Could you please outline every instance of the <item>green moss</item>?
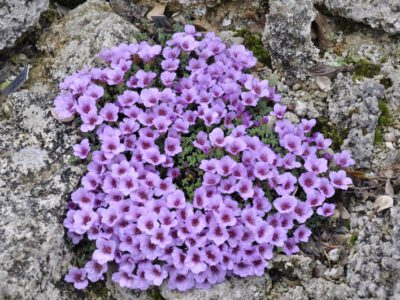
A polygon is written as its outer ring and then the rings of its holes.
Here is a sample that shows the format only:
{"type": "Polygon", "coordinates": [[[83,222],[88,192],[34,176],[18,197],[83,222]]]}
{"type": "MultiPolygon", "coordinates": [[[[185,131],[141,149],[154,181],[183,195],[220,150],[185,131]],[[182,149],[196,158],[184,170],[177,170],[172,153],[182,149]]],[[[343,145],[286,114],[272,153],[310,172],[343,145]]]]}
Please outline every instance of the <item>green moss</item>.
{"type": "Polygon", "coordinates": [[[323,117],[319,118],[318,117],[317,123],[315,127],[315,130],[321,132],[324,136],[326,138],[330,138],[332,141],[332,149],[336,151],[341,149],[340,148],[343,143],[344,139],[346,139],[348,135],[349,130],[345,128],[340,127],[333,124],[323,117]]]}
{"type": "Polygon", "coordinates": [[[264,65],[271,67],[271,58],[269,52],[265,49],[263,44],[262,42],[262,38],[260,33],[253,33],[246,29],[241,29],[237,31],[236,30],[235,36],[242,37],[244,40],[243,45],[248,49],[252,51],[254,56],[257,58],[258,62],[262,63],[264,65]]]}
{"type": "Polygon", "coordinates": [[[201,186],[204,172],[199,168],[201,161],[209,157],[199,149],[194,147],[193,143],[196,139],[197,133],[204,129],[200,123],[195,126],[191,126],[193,128],[189,134],[182,136],[181,143],[182,150],[179,154],[175,156],[174,161],[174,165],[179,169],[181,173],[180,178],[177,182],[177,185],[182,189],[185,194],[187,200],[189,201],[193,198],[194,192],[197,188],[201,186]]]}
{"type": "Polygon", "coordinates": [[[389,88],[393,85],[393,81],[389,78],[388,77],[384,77],[380,80],[380,84],[382,84],[385,88],[385,89],[389,88]]]}
{"type": "Polygon", "coordinates": [[[91,294],[93,294],[97,297],[95,298],[104,299],[109,299],[109,290],[107,289],[105,281],[97,281],[97,282],[89,284],[88,289],[87,291],[91,294]]]}
{"type": "Polygon", "coordinates": [[[379,112],[380,110],[380,115],[378,119],[378,123],[375,131],[374,144],[377,145],[382,145],[383,143],[384,138],[383,138],[385,127],[391,126],[393,122],[393,120],[392,116],[390,112],[390,108],[389,107],[384,99],[380,99],[378,104],[379,112]]]}
{"type": "Polygon", "coordinates": [[[356,242],[358,238],[358,234],[356,232],[352,232],[352,233],[348,241],[349,245],[353,247],[354,247],[356,242]]]}
{"type": "Polygon", "coordinates": [[[152,300],[165,300],[165,299],[161,294],[160,289],[157,287],[156,287],[149,289],[147,292],[147,296],[152,300]]]}
{"type": "Polygon", "coordinates": [[[366,77],[368,78],[372,78],[380,73],[381,69],[381,67],[379,64],[375,64],[370,61],[366,59],[361,59],[355,64],[355,68],[353,78],[358,80],[362,79],[366,77]]]}

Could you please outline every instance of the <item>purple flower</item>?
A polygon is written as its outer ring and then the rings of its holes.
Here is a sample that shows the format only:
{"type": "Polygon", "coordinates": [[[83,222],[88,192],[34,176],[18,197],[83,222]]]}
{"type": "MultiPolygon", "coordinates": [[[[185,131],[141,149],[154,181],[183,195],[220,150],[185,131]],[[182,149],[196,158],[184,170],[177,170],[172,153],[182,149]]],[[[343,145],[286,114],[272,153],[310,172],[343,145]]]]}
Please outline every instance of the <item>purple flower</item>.
{"type": "Polygon", "coordinates": [[[280,214],[281,213],[289,213],[293,212],[298,202],[296,198],[296,197],[288,195],[283,195],[282,197],[276,198],[273,202],[273,204],[280,214]]]}
{"type": "Polygon", "coordinates": [[[143,88],[144,88],[151,85],[152,82],[156,76],[156,73],[149,71],[151,72],[146,72],[142,70],[140,70],[136,72],[135,76],[137,80],[136,87],[143,88]]]}
{"type": "Polygon", "coordinates": [[[157,220],[157,214],[153,212],[150,212],[143,215],[138,219],[137,224],[138,228],[143,232],[148,233],[146,234],[152,235],[155,230],[159,227],[159,224],[157,220]]]}
{"type": "Polygon", "coordinates": [[[182,148],[181,148],[179,139],[170,137],[168,137],[165,141],[165,150],[166,154],[170,156],[174,156],[182,151],[182,148]]]}
{"type": "Polygon", "coordinates": [[[282,247],[283,246],[286,239],[287,239],[286,232],[283,228],[279,227],[276,227],[268,231],[268,234],[267,243],[274,245],[278,247],[282,247]]]}
{"type": "Polygon", "coordinates": [[[248,199],[252,197],[253,197],[254,193],[252,182],[251,180],[247,179],[240,179],[236,184],[236,190],[243,199],[248,199]]]}
{"type": "Polygon", "coordinates": [[[229,176],[232,172],[234,168],[235,168],[237,164],[232,158],[228,156],[225,156],[219,160],[216,164],[216,172],[222,176],[229,176]]]}
{"type": "Polygon", "coordinates": [[[147,270],[144,274],[145,274],[145,279],[151,284],[157,286],[161,286],[162,282],[168,277],[168,273],[165,267],[161,267],[160,265],[149,265],[148,269],[147,270]]]}
{"type": "Polygon", "coordinates": [[[107,240],[103,238],[100,238],[96,240],[96,249],[93,254],[92,258],[101,264],[103,264],[114,259],[115,255],[116,246],[115,242],[111,240],[107,240]]]}
{"type": "Polygon", "coordinates": [[[85,269],[83,268],[79,269],[79,268],[74,267],[70,269],[68,273],[65,277],[65,281],[70,282],[68,283],[73,283],[75,288],[78,289],[84,289],[86,288],[88,284],[88,280],[86,278],[87,273],[85,269]]]}
{"type": "Polygon", "coordinates": [[[102,274],[106,273],[107,269],[107,264],[101,264],[94,260],[91,260],[85,264],[85,269],[87,272],[87,277],[91,282],[95,282],[99,280],[103,280],[104,279],[104,275],[102,274]]]}
{"type": "Polygon", "coordinates": [[[330,181],[334,188],[335,187],[343,190],[347,190],[348,186],[352,184],[353,183],[351,179],[350,178],[346,176],[346,172],[342,170],[335,172],[333,171],[329,173],[329,175],[330,181]]]}
{"type": "Polygon", "coordinates": [[[274,106],[273,112],[271,112],[271,116],[272,115],[276,116],[277,119],[282,119],[284,117],[287,107],[285,105],[281,105],[278,103],[277,102],[274,106]]]}
{"type": "Polygon", "coordinates": [[[170,273],[170,279],[169,277],[168,287],[171,289],[176,289],[183,292],[190,289],[194,286],[194,282],[193,275],[190,274],[192,273],[180,273],[177,271],[175,271],[170,273]]]}
{"type": "Polygon", "coordinates": [[[240,138],[235,138],[227,145],[225,149],[230,153],[234,155],[236,155],[241,152],[245,150],[247,147],[246,143],[240,138]]]}
{"type": "Polygon", "coordinates": [[[313,211],[310,205],[306,202],[304,202],[298,201],[296,206],[292,214],[294,219],[298,221],[300,223],[305,223],[307,219],[308,219],[312,216],[313,212],[313,211]]]}
{"type": "Polygon", "coordinates": [[[205,256],[203,252],[196,248],[190,248],[188,251],[185,261],[185,265],[195,274],[199,274],[207,269],[207,265],[204,261],[204,256],[205,256]]]}
{"type": "Polygon", "coordinates": [[[310,154],[305,161],[304,167],[305,167],[307,171],[312,172],[317,174],[326,172],[328,169],[327,160],[323,158],[318,158],[315,156],[311,156],[310,154]]]}
{"type": "Polygon", "coordinates": [[[293,235],[294,239],[298,242],[308,242],[308,240],[311,235],[311,230],[306,227],[305,225],[301,225],[294,231],[293,235]]]}
{"type": "Polygon", "coordinates": [[[185,206],[185,198],[184,194],[181,190],[177,190],[167,196],[167,206],[170,208],[184,208],[185,206]]]}
{"type": "Polygon", "coordinates": [[[280,143],[282,147],[295,154],[298,155],[301,153],[301,138],[295,135],[289,133],[289,134],[284,135],[283,139],[280,140],[280,143]]]}
{"type": "Polygon", "coordinates": [[[349,151],[345,150],[340,153],[338,153],[334,154],[334,160],[337,165],[341,167],[348,167],[354,164],[355,162],[351,157],[351,155],[349,151]]]}
{"type": "Polygon", "coordinates": [[[328,217],[333,215],[334,214],[335,206],[334,204],[324,203],[322,206],[317,209],[317,214],[321,215],[322,216],[328,217]]]}
{"type": "Polygon", "coordinates": [[[284,242],[283,249],[284,253],[288,255],[291,255],[296,253],[300,251],[299,246],[298,248],[297,243],[295,239],[293,238],[289,238],[284,242]]]}
{"type": "Polygon", "coordinates": [[[306,192],[315,188],[318,187],[319,183],[319,179],[316,175],[316,174],[311,172],[307,172],[302,174],[301,175],[299,178],[299,182],[302,187],[306,192]]]}
{"type": "Polygon", "coordinates": [[[90,148],[88,139],[83,139],[80,144],[77,144],[73,146],[74,154],[75,156],[80,158],[83,159],[87,158],[87,157],[90,152],[90,148]]]}

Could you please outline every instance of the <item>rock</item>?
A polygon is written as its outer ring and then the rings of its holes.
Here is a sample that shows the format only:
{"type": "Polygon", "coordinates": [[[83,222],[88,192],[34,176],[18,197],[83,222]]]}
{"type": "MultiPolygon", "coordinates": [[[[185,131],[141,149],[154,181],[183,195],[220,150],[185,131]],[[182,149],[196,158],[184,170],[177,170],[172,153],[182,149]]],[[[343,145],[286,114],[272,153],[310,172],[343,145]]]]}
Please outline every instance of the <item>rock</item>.
{"type": "Polygon", "coordinates": [[[316,77],[315,81],[317,85],[321,90],[326,92],[330,90],[331,88],[331,81],[329,77],[325,76],[319,76],[317,77],[316,77]]]}
{"type": "Polygon", "coordinates": [[[42,78],[50,83],[57,85],[68,75],[80,69],[84,66],[92,66],[98,63],[96,56],[102,48],[114,46],[122,42],[131,43],[135,41],[134,34],[139,31],[136,27],[119,16],[113,11],[107,2],[99,0],[89,0],[70,12],[67,16],[51,26],[49,30],[43,35],[38,44],[38,48],[43,51],[43,56],[39,64],[31,71],[31,78],[42,78]]]}
{"type": "Polygon", "coordinates": [[[282,255],[275,255],[271,262],[271,269],[276,269],[282,273],[292,278],[296,277],[302,280],[306,280],[312,277],[313,269],[315,265],[314,261],[309,257],[301,255],[294,255],[290,256],[282,255]]]}
{"type": "Polygon", "coordinates": [[[235,32],[231,31],[222,31],[218,33],[218,35],[224,43],[227,43],[228,45],[237,44],[242,44],[244,40],[242,37],[236,36],[235,37],[235,32]]]}
{"type": "Polygon", "coordinates": [[[18,39],[34,25],[38,22],[41,15],[49,6],[49,0],[37,0],[33,1],[29,0],[3,0],[0,5],[0,51],[6,48],[12,47],[18,39]]]}
{"type": "Polygon", "coordinates": [[[339,260],[342,253],[342,250],[340,248],[336,248],[331,250],[328,252],[328,255],[330,262],[335,263],[337,263],[339,260]]]}
{"type": "Polygon", "coordinates": [[[267,273],[264,276],[260,277],[238,278],[234,277],[219,284],[215,285],[209,289],[204,290],[197,289],[193,289],[187,292],[181,292],[169,290],[165,284],[161,288],[161,295],[167,300],[211,300],[215,299],[222,300],[261,300],[266,299],[266,295],[271,288],[272,283],[267,273]]]}
{"type": "Polygon", "coordinates": [[[326,278],[327,278],[331,279],[336,280],[340,279],[341,275],[342,277],[344,273],[343,267],[342,266],[338,266],[340,267],[337,267],[326,270],[324,274],[326,278]]]}
{"type": "Polygon", "coordinates": [[[342,300],[353,299],[354,291],[350,288],[344,284],[337,284],[333,282],[320,278],[317,279],[313,278],[313,279],[303,282],[303,286],[309,298],[307,299],[313,299],[336,300],[342,300]]]}
{"type": "Polygon", "coordinates": [[[382,29],[391,34],[396,34],[400,33],[400,2],[397,0],[389,0],[385,1],[377,0],[371,0],[367,1],[363,0],[325,0],[323,3],[327,10],[333,14],[358,22],[364,23],[374,28],[382,29]]]}
{"type": "Polygon", "coordinates": [[[364,298],[387,299],[385,298],[400,299],[400,292],[398,285],[400,278],[400,226],[398,222],[400,215],[400,206],[395,206],[390,209],[390,220],[374,217],[369,221],[367,217],[359,217],[360,221],[363,220],[364,225],[359,233],[356,243],[349,257],[349,262],[347,266],[347,282],[349,286],[355,288],[357,297],[364,298]]]}
{"type": "Polygon", "coordinates": [[[90,0],[73,11],[61,21],[51,26],[41,41],[41,48],[44,52],[39,64],[30,74],[31,81],[28,88],[12,94],[0,107],[0,113],[7,107],[10,113],[4,118],[0,118],[0,204],[1,208],[0,229],[1,240],[0,245],[0,299],[37,299],[41,300],[54,299],[146,299],[146,294],[120,289],[110,280],[101,288],[102,295],[94,288],[89,287],[85,292],[79,292],[71,285],[64,282],[64,276],[76,259],[66,240],[63,225],[67,203],[71,193],[75,190],[84,170],[81,166],[67,164],[72,152],[72,145],[78,141],[78,130],[70,124],[60,123],[54,119],[50,112],[55,95],[54,90],[63,78],[85,65],[94,65],[95,55],[104,47],[109,47],[124,42],[134,42],[133,34],[137,29],[114,13],[106,2],[99,0],[90,0]]]}
{"type": "Polygon", "coordinates": [[[286,72],[288,78],[296,78],[305,73],[305,69],[313,65],[318,56],[318,50],[311,41],[311,26],[316,14],[313,7],[313,0],[274,0],[269,2],[270,7],[266,22],[264,34],[264,38],[271,54],[272,62],[274,67],[281,69],[286,72]]]}
{"type": "Polygon", "coordinates": [[[62,278],[67,270],[71,255],[65,244],[62,221],[68,195],[75,188],[81,174],[81,170],[66,163],[69,156],[69,148],[77,138],[70,127],[60,125],[51,116],[48,109],[52,103],[53,95],[49,94],[47,86],[37,85],[31,89],[15,93],[10,98],[15,114],[12,120],[1,123],[0,129],[1,149],[0,162],[2,166],[0,173],[0,201],[2,209],[2,215],[0,222],[2,240],[0,244],[0,258],[2,262],[0,273],[0,298],[5,299],[68,299],[67,293],[74,293],[69,287],[62,291],[55,286],[63,285],[62,278]],[[35,114],[25,113],[34,111],[35,114]]]}
{"type": "Polygon", "coordinates": [[[87,0],[57,0],[55,1],[67,7],[73,8],[85,2],[87,0]]]}
{"type": "Polygon", "coordinates": [[[371,167],[371,163],[375,147],[374,143],[375,133],[380,113],[378,106],[378,101],[384,97],[384,86],[371,79],[367,79],[358,84],[354,84],[350,76],[339,74],[327,99],[328,105],[328,119],[335,125],[349,130],[347,137],[343,137],[344,141],[342,147],[344,149],[349,149],[352,153],[358,167],[371,167]]]}

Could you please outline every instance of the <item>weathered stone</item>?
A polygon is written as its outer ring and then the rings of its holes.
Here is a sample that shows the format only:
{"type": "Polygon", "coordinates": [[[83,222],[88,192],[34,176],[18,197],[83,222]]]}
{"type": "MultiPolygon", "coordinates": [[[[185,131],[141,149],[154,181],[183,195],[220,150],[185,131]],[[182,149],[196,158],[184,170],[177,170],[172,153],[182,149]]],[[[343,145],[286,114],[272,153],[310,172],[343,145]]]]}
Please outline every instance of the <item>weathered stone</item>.
{"type": "Polygon", "coordinates": [[[398,299],[400,296],[400,292],[397,285],[400,279],[400,227],[398,222],[400,215],[400,208],[397,206],[390,208],[390,220],[388,221],[378,217],[375,217],[369,221],[367,216],[359,217],[365,224],[359,234],[355,247],[349,257],[349,262],[347,268],[347,283],[357,291],[357,297],[381,299],[398,299]]]}
{"type": "Polygon", "coordinates": [[[10,98],[15,114],[12,120],[1,123],[0,130],[1,145],[0,150],[1,167],[0,172],[0,202],[2,208],[0,222],[2,240],[0,244],[0,259],[2,263],[0,274],[0,299],[65,299],[72,289],[58,290],[57,285],[61,284],[62,278],[68,267],[71,255],[66,247],[64,239],[64,231],[61,220],[68,195],[78,182],[81,171],[77,168],[71,166],[66,163],[70,146],[76,139],[71,127],[59,125],[50,115],[48,110],[54,97],[48,91],[47,86],[35,86],[29,91],[22,91],[15,94],[10,98]],[[36,115],[26,115],[24,111],[35,111],[36,115]],[[40,130],[34,130],[35,126],[39,126],[40,130]]]}
{"type": "Polygon", "coordinates": [[[316,2],[323,2],[324,6],[333,14],[359,22],[365,23],[373,28],[377,28],[382,29],[389,33],[394,34],[400,33],[400,2],[397,0],[389,0],[385,1],[377,0],[325,0],[316,2]]]}
{"type": "Polygon", "coordinates": [[[219,284],[215,285],[209,289],[193,289],[184,293],[168,289],[166,285],[161,286],[161,295],[167,300],[211,300],[215,299],[222,300],[261,300],[266,299],[266,295],[271,288],[271,280],[267,273],[264,276],[260,277],[238,278],[234,277],[219,284]]]}
{"type": "Polygon", "coordinates": [[[49,6],[49,0],[37,0],[33,1],[29,0],[4,0],[0,2],[0,50],[12,47],[20,36],[30,29],[33,25],[39,21],[40,16],[49,6]]]}
{"type": "Polygon", "coordinates": [[[306,69],[312,65],[317,58],[318,54],[318,50],[311,41],[311,24],[316,16],[313,6],[313,0],[274,0],[269,2],[270,8],[265,27],[264,37],[269,49],[274,67],[284,70],[288,77],[295,78],[304,74],[306,69]]]}
{"type": "Polygon", "coordinates": [[[374,149],[374,143],[375,131],[378,123],[378,119],[380,114],[378,106],[378,102],[384,95],[384,86],[371,79],[367,79],[359,84],[354,84],[350,76],[344,76],[340,73],[327,100],[328,104],[328,118],[333,124],[349,130],[348,135],[344,140],[342,147],[344,149],[350,149],[356,162],[359,167],[371,167],[371,163],[374,149]]]}
{"type": "Polygon", "coordinates": [[[41,43],[44,54],[39,67],[31,73],[31,83],[29,89],[12,94],[4,103],[0,104],[0,110],[5,106],[10,107],[12,114],[0,120],[0,205],[1,209],[0,228],[1,241],[0,246],[0,299],[115,299],[146,299],[145,294],[118,288],[110,280],[105,284],[101,295],[89,287],[86,292],[78,292],[71,285],[64,282],[64,276],[75,260],[73,251],[67,246],[63,224],[68,198],[75,189],[84,170],[81,166],[67,164],[72,152],[72,145],[78,141],[77,130],[74,126],[56,121],[50,112],[55,95],[54,90],[63,78],[85,65],[95,64],[95,55],[104,47],[108,47],[124,42],[134,42],[133,34],[137,29],[116,15],[109,7],[107,3],[100,0],[92,0],[72,11],[65,19],[51,26],[41,43]],[[37,71],[42,66],[42,73],[37,71]],[[47,67],[49,72],[44,72],[47,67]]]}
{"type": "Polygon", "coordinates": [[[49,81],[54,84],[58,85],[66,76],[80,69],[85,66],[92,66],[98,63],[96,56],[103,48],[115,46],[121,42],[130,43],[135,41],[134,34],[139,31],[136,27],[119,16],[113,11],[107,2],[99,0],[89,0],[70,12],[67,16],[51,26],[49,30],[43,35],[38,44],[39,49],[43,51],[43,57],[37,67],[32,70],[32,77],[38,79],[42,78],[49,81]]]}
{"type": "Polygon", "coordinates": [[[312,277],[313,269],[316,263],[309,257],[301,255],[294,255],[290,256],[282,255],[276,255],[271,262],[271,267],[292,278],[296,277],[300,279],[305,280],[312,277]]]}

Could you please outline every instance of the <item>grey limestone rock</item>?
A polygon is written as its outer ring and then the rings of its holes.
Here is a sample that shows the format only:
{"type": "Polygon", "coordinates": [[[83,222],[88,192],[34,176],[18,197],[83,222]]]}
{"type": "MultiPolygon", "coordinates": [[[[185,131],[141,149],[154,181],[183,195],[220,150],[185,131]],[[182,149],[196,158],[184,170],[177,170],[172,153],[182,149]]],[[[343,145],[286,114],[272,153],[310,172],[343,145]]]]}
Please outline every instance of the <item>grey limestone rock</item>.
{"type": "Polygon", "coordinates": [[[400,215],[400,208],[397,206],[391,208],[387,218],[384,219],[378,216],[374,217],[370,220],[365,216],[359,218],[364,224],[359,233],[357,242],[349,258],[347,274],[347,282],[349,286],[355,288],[357,297],[363,298],[386,299],[398,299],[400,296],[398,285],[400,278],[400,244],[399,240],[400,234],[400,227],[398,222],[400,215]]]}
{"type": "Polygon", "coordinates": [[[161,295],[167,300],[212,300],[216,299],[221,300],[262,300],[267,299],[267,294],[271,287],[271,280],[267,274],[263,275],[265,276],[259,277],[240,278],[234,277],[214,286],[207,290],[194,289],[184,293],[171,290],[169,290],[165,284],[161,288],[161,295]]]}
{"type": "Polygon", "coordinates": [[[269,2],[270,10],[267,16],[264,35],[264,39],[269,48],[274,66],[284,70],[288,77],[294,78],[304,74],[306,68],[311,66],[317,58],[319,52],[312,42],[311,37],[311,26],[316,14],[314,9],[312,0],[274,0],[269,2]]]}
{"type": "Polygon", "coordinates": [[[0,299],[115,299],[146,299],[145,294],[135,293],[118,288],[110,281],[105,285],[106,293],[100,296],[93,290],[78,292],[71,285],[64,282],[64,276],[73,263],[75,255],[66,242],[63,224],[67,203],[71,193],[75,190],[84,170],[81,166],[67,164],[72,152],[72,145],[78,141],[77,130],[72,124],[63,124],[56,121],[50,112],[54,100],[56,87],[63,78],[85,65],[94,65],[95,55],[104,47],[108,47],[124,42],[134,42],[133,36],[137,29],[114,13],[106,2],[99,0],[91,0],[71,12],[66,18],[51,26],[41,45],[44,54],[41,67],[49,71],[40,73],[37,69],[31,72],[31,82],[28,88],[11,95],[4,103],[0,103],[0,110],[7,105],[10,113],[0,119],[0,261],[0,299]]]}
{"type": "Polygon", "coordinates": [[[374,138],[380,112],[378,106],[379,99],[382,99],[384,95],[384,86],[371,79],[367,79],[358,84],[354,84],[350,76],[345,76],[340,73],[327,100],[328,104],[328,111],[327,115],[330,121],[335,125],[349,130],[342,146],[343,149],[350,149],[356,162],[359,167],[370,167],[374,149],[374,138]]]}
{"type": "Polygon", "coordinates": [[[397,0],[384,0],[386,1],[378,0],[325,0],[316,2],[323,2],[324,6],[333,14],[359,22],[365,23],[373,28],[379,28],[391,34],[396,34],[400,33],[400,2],[397,0]]]}
{"type": "Polygon", "coordinates": [[[49,30],[43,35],[38,44],[39,49],[43,51],[43,59],[40,65],[32,70],[32,77],[42,77],[57,85],[67,76],[85,66],[92,66],[99,62],[96,56],[103,48],[115,46],[122,42],[127,43],[135,42],[134,34],[139,31],[135,26],[122,18],[113,11],[107,2],[99,0],[89,0],[70,12],[67,16],[51,26],[49,30]]]}
{"type": "Polygon", "coordinates": [[[12,47],[18,39],[34,25],[38,22],[41,15],[49,6],[49,0],[37,0],[33,1],[29,0],[0,0],[0,51],[6,48],[12,47]]]}
{"type": "Polygon", "coordinates": [[[71,126],[60,126],[51,116],[48,109],[52,101],[52,97],[46,86],[38,85],[27,90],[16,93],[10,99],[13,106],[14,115],[12,119],[1,122],[0,131],[1,144],[0,149],[0,200],[1,212],[0,225],[2,238],[0,244],[0,299],[64,299],[70,290],[66,289],[61,292],[56,286],[63,285],[61,280],[68,267],[68,263],[71,257],[64,240],[64,230],[62,224],[63,214],[68,193],[75,187],[81,174],[80,170],[67,164],[69,147],[76,140],[76,136],[73,132],[71,126]]]}

